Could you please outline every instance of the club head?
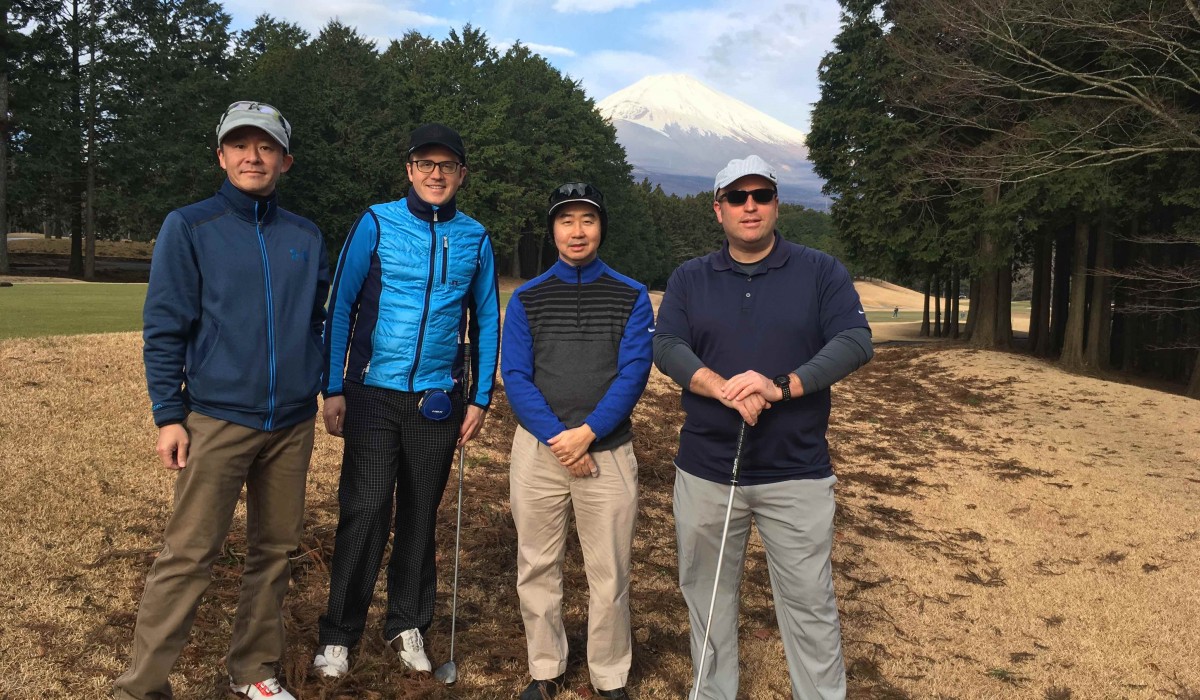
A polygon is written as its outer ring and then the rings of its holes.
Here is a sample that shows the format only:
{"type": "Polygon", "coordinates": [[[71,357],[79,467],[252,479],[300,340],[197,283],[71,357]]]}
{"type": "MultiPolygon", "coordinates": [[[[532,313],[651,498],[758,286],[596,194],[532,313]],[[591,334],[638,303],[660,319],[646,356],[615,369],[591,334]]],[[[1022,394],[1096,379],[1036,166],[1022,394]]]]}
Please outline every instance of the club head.
{"type": "Polygon", "coordinates": [[[454,684],[457,680],[457,670],[455,662],[451,660],[438,667],[434,674],[434,678],[438,681],[447,685],[454,684]]]}

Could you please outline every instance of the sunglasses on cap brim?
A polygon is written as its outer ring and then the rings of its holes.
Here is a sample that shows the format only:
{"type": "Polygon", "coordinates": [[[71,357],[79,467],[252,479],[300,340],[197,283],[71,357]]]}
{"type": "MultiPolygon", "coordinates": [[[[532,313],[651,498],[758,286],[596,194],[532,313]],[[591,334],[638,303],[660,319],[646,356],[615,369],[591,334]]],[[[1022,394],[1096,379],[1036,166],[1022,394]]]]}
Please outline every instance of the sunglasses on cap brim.
{"type": "Polygon", "coordinates": [[[569,200],[587,200],[595,202],[603,202],[603,195],[599,190],[587,183],[578,182],[564,184],[555,189],[550,196],[549,200],[552,207],[557,204],[569,200]]]}

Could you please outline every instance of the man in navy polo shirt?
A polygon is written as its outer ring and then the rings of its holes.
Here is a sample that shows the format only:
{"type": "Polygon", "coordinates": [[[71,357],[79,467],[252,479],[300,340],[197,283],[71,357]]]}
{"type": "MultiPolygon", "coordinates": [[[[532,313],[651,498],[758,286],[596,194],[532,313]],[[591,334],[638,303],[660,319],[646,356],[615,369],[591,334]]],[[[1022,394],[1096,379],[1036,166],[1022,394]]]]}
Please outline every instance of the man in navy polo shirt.
{"type": "Polygon", "coordinates": [[[845,698],[846,683],[831,570],[835,482],[825,439],[830,411],[830,386],[872,358],[870,330],[849,273],[834,257],[784,240],[774,230],[779,208],[776,170],[756,155],[731,161],[715,178],[713,209],[727,237],[721,250],[686,262],[672,274],[659,313],[654,341],[655,364],[683,388],[682,403],[687,415],[681,432],[674,497],[681,588],[689,608],[693,665],[707,653],[698,697],[734,700],[738,689],[738,593],[751,521],[757,526],[765,547],[794,698],[845,698]],[[743,420],[747,424],[722,570],[716,571],[737,439],[743,420]],[[715,576],[719,582],[707,649],[701,651],[715,576]]]}

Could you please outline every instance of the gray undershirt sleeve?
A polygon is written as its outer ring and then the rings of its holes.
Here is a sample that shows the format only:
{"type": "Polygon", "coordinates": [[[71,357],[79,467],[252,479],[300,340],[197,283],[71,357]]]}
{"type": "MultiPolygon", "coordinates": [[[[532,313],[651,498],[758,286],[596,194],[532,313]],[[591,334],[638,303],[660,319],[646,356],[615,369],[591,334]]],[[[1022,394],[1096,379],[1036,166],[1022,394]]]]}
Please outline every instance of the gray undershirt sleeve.
{"type": "Polygon", "coordinates": [[[805,394],[813,393],[826,389],[867,363],[873,356],[873,348],[869,328],[852,328],[835,335],[815,356],[795,370],[795,374],[799,377],[805,394]]]}
{"type": "Polygon", "coordinates": [[[653,339],[653,360],[659,370],[668,376],[684,389],[689,387],[692,376],[704,365],[688,344],[679,336],[656,332],[653,339]]]}
{"type": "MultiPolygon", "coordinates": [[[[829,388],[865,364],[874,356],[869,329],[863,328],[853,328],[840,333],[830,340],[815,356],[795,370],[807,395],[829,388]]],[[[693,375],[705,365],[679,336],[656,333],[653,343],[655,366],[682,387],[687,388],[693,375]]]]}
{"type": "MultiPolygon", "coordinates": [[[[800,379],[805,394],[814,393],[828,388],[865,364],[874,356],[869,328],[852,328],[837,334],[813,357],[794,371],[800,379]]],[[[684,388],[688,388],[693,374],[705,366],[682,337],[656,332],[653,342],[653,360],[658,369],[684,388]]],[[[741,264],[734,261],[734,265],[742,274],[751,275],[756,274],[762,263],[741,264]]]]}

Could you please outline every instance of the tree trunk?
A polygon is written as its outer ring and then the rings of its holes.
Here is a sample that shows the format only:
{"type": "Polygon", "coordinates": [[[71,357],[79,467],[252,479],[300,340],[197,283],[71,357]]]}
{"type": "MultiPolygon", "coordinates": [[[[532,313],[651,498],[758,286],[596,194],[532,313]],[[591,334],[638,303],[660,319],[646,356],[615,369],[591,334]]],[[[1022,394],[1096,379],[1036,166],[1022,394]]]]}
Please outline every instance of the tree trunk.
{"type": "Polygon", "coordinates": [[[973,336],[978,316],[979,302],[979,274],[971,275],[969,286],[968,299],[969,304],[967,320],[965,327],[964,338],[966,341],[970,342],[973,336]]]}
{"type": "Polygon", "coordinates": [[[919,334],[922,337],[930,337],[930,293],[931,281],[929,276],[926,276],[924,282],[924,301],[922,323],[919,334]]]}
{"type": "Polygon", "coordinates": [[[8,97],[9,90],[7,57],[8,53],[8,39],[9,29],[7,12],[9,4],[6,0],[3,15],[0,19],[0,274],[8,274],[10,270],[8,250],[7,185],[7,140],[10,127],[8,116],[9,112],[8,97]]]}
{"type": "Polygon", "coordinates": [[[930,283],[930,287],[932,291],[932,300],[934,312],[934,316],[932,330],[933,337],[942,337],[942,331],[941,285],[939,275],[933,275],[930,283]]]}
{"type": "Polygon", "coordinates": [[[520,250],[519,239],[518,243],[514,246],[510,263],[509,276],[515,278],[520,278],[520,250]]]}
{"type": "Polygon", "coordinates": [[[89,115],[88,136],[88,150],[86,170],[85,221],[84,273],[84,279],[91,281],[95,279],[95,258],[96,236],[94,211],[95,193],[95,134],[94,123],[89,115]]]}
{"type": "Polygon", "coordinates": [[[1076,222],[1074,244],[1072,255],[1073,260],[1070,289],[1070,299],[1063,346],[1060,363],[1063,367],[1071,371],[1081,371],[1087,368],[1084,352],[1087,297],[1087,264],[1090,230],[1088,222],[1079,214],[1076,222]]]}
{"type": "Polygon", "coordinates": [[[1070,292],[1070,274],[1072,266],[1072,257],[1073,227],[1063,227],[1056,236],[1053,269],[1051,312],[1050,321],[1050,343],[1046,357],[1050,357],[1061,353],[1066,330],[1070,292]]]}
{"type": "MultiPolygon", "coordinates": [[[[973,329],[970,340],[971,346],[991,349],[996,343],[996,314],[997,280],[995,270],[985,269],[976,274],[979,280],[978,298],[972,300],[973,329]]],[[[984,234],[981,243],[984,258],[994,252],[994,245],[989,234],[984,234]]]]}
{"type": "Polygon", "coordinates": [[[997,337],[996,347],[1011,348],[1013,335],[1012,324],[1012,263],[1011,258],[1006,265],[997,271],[997,298],[996,303],[997,337]]]}
{"type": "Polygon", "coordinates": [[[1191,377],[1186,394],[1186,396],[1195,399],[1200,399],[1200,352],[1198,352],[1191,372],[1191,377]]]}
{"type": "Polygon", "coordinates": [[[1050,341],[1050,319],[1052,247],[1053,243],[1050,237],[1043,233],[1036,240],[1033,264],[1033,282],[1029,336],[1029,350],[1035,356],[1044,357],[1049,355],[1050,341]]]}
{"type": "Polygon", "coordinates": [[[1113,241],[1107,212],[1105,212],[1097,233],[1089,314],[1088,333],[1085,358],[1086,363],[1097,370],[1105,370],[1109,368],[1111,355],[1112,307],[1112,279],[1110,274],[1113,261],[1113,241]]]}
{"type": "MultiPolygon", "coordinates": [[[[71,241],[68,274],[78,276],[83,275],[83,213],[82,209],[84,181],[82,153],[77,153],[72,165],[69,191],[71,196],[68,205],[71,241]]],[[[72,16],[75,20],[72,25],[71,51],[72,61],[70,69],[71,81],[71,119],[75,135],[83,136],[82,72],[80,52],[82,40],[82,25],[79,12],[79,0],[72,0],[72,16]]]]}
{"type": "Polygon", "coordinates": [[[961,274],[959,266],[955,265],[952,272],[952,285],[951,289],[952,299],[952,315],[951,338],[956,339],[960,337],[960,302],[959,298],[961,293],[961,274]]]}

